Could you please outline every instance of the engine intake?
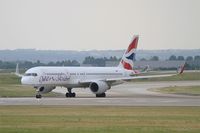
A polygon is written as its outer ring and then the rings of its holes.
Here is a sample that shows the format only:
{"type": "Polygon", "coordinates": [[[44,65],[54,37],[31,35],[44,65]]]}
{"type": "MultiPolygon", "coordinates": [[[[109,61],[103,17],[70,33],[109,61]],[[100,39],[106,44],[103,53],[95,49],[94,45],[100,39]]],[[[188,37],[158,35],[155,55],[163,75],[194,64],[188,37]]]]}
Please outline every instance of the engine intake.
{"type": "Polygon", "coordinates": [[[47,87],[42,86],[41,88],[40,86],[38,90],[39,92],[44,94],[45,93],[51,92],[52,90],[56,88],[55,86],[51,87],[53,86],[47,87]]]}
{"type": "Polygon", "coordinates": [[[106,82],[102,81],[96,81],[98,82],[94,82],[90,83],[89,87],[91,91],[95,94],[101,94],[105,92],[109,89],[110,89],[110,87],[106,82]]]}

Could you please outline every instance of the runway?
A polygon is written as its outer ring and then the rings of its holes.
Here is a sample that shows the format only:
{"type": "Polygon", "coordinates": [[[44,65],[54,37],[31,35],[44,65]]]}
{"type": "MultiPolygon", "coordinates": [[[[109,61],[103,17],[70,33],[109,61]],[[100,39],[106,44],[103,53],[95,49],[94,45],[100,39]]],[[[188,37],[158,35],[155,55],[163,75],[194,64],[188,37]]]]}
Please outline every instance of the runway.
{"type": "Polygon", "coordinates": [[[72,98],[68,99],[64,98],[44,98],[40,100],[38,100],[34,98],[0,98],[0,105],[72,105],[70,106],[78,105],[85,106],[83,105],[92,106],[200,106],[200,99],[198,98],[191,98],[180,97],[176,98],[166,97],[135,97],[129,98],[131,97],[127,98],[72,98]]]}
{"type": "MultiPolygon", "coordinates": [[[[77,96],[76,98],[65,98],[64,96],[59,98],[55,98],[43,97],[43,98],[39,100],[34,97],[22,98],[0,98],[0,105],[63,105],[76,106],[80,105],[85,106],[85,105],[90,106],[200,106],[200,96],[177,95],[171,94],[163,94],[156,92],[152,92],[147,89],[153,88],[157,88],[171,86],[183,86],[200,85],[200,81],[173,81],[171,82],[147,82],[127,83],[117,86],[113,87],[109,90],[107,92],[107,97],[105,98],[96,98],[94,94],[89,91],[91,90],[87,89],[83,89],[79,88],[72,90],[76,92],[77,96]]],[[[53,91],[59,93],[66,93],[66,89],[64,88],[58,88],[53,91]]]]}

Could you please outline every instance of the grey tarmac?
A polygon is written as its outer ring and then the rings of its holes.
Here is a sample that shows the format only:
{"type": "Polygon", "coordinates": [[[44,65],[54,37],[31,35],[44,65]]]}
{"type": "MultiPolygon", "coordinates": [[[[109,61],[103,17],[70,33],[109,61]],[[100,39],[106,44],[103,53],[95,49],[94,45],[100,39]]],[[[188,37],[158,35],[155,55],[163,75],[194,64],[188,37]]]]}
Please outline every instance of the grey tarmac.
{"type": "Polygon", "coordinates": [[[109,90],[108,90],[106,98],[97,98],[91,93],[89,89],[85,89],[77,88],[72,90],[77,93],[77,97],[75,98],[66,98],[64,97],[64,93],[66,93],[67,89],[63,88],[58,88],[54,90],[54,92],[61,93],[63,93],[63,97],[55,98],[43,97],[43,98],[39,100],[34,97],[6,98],[0,98],[0,105],[58,105],[81,106],[79,105],[86,106],[200,106],[200,96],[179,95],[171,94],[163,94],[156,92],[152,92],[147,89],[154,88],[156,88],[172,86],[186,86],[199,85],[200,87],[200,81],[169,81],[167,82],[141,82],[133,83],[135,82],[127,83],[113,87],[109,90]]]}

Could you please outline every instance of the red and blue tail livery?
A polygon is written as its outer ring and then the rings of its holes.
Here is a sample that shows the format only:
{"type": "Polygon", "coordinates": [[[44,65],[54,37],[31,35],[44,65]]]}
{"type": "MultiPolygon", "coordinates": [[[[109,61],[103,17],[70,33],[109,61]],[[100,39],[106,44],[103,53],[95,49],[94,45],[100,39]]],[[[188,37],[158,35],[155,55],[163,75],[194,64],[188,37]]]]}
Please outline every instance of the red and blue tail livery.
{"type": "Polygon", "coordinates": [[[138,42],[139,36],[135,36],[134,35],[133,40],[126,51],[125,52],[120,62],[119,66],[122,67],[127,70],[133,70],[134,63],[135,59],[135,50],[136,52],[138,42]]]}

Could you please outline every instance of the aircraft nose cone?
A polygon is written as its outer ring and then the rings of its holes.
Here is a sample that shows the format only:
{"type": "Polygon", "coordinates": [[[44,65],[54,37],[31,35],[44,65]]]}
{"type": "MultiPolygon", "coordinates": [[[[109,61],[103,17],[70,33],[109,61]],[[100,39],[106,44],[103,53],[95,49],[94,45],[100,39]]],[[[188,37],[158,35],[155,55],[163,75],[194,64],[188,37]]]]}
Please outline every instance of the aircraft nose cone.
{"type": "Polygon", "coordinates": [[[23,77],[22,76],[21,83],[22,84],[27,84],[27,79],[23,77]]]}

